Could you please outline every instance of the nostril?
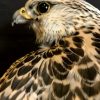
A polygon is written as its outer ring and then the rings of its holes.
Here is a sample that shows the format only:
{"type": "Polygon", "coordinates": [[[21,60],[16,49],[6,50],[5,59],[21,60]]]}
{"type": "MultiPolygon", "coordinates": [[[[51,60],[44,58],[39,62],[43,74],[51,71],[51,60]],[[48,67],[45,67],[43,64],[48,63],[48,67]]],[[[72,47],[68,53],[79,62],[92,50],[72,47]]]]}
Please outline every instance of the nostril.
{"type": "Polygon", "coordinates": [[[20,9],[20,13],[25,13],[26,12],[24,7],[20,9]]]}
{"type": "Polygon", "coordinates": [[[25,10],[22,10],[22,13],[25,13],[25,10]]]}

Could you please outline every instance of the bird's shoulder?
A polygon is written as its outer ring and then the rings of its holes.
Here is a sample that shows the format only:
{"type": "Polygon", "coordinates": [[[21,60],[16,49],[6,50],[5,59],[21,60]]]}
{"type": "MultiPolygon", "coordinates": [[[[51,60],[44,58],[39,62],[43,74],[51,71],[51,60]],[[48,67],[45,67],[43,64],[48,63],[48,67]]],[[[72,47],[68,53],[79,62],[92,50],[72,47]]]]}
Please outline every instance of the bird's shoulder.
{"type": "Polygon", "coordinates": [[[47,99],[51,93],[53,96],[50,97],[61,98],[63,98],[65,94],[67,96],[66,98],[70,97],[66,94],[69,93],[69,96],[72,90],[74,89],[78,94],[78,91],[83,91],[89,96],[91,96],[98,93],[99,89],[100,88],[95,89],[94,93],[90,94],[88,92],[88,88],[92,87],[90,88],[93,90],[99,83],[99,81],[97,80],[100,76],[97,71],[99,71],[100,67],[99,66],[99,60],[98,60],[100,55],[99,53],[100,49],[98,45],[95,45],[99,43],[99,38],[100,34],[95,32],[96,33],[91,33],[85,34],[84,35],[82,31],[78,31],[80,32],[77,32],[72,36],[63,37],[62,39],[58,41],[58,43],[53,46],[49,48],[47,48],[39,49],[28,54],[18,60],[11,65],[11,66],[1,79],[0,82],[0,96],[1,100],[5,98],[10,98],[8,99],[16,98],[20,98],[22,93],[27,96],[26,94],[30,93],[35,99],[35,96],[39,96],[43,93],[42,97],[46,98],[47,99]],[[63,89],[62,93],[61,95],[61,91],[58,90],[63,89]],[[91,87],[91,84],[96,84],[94,85],[91,87]],[[47,97],[45,97],[45,92],[47,95],[47,97]],[[90,81],[94,82],[90,84],[90,81]],[[81,80],[83,80],[82,84],[81,80]],[[75,83],[73,86],[73,82],[75,83]],[[88,37],[84,36],[87,35],[88,37]]]}

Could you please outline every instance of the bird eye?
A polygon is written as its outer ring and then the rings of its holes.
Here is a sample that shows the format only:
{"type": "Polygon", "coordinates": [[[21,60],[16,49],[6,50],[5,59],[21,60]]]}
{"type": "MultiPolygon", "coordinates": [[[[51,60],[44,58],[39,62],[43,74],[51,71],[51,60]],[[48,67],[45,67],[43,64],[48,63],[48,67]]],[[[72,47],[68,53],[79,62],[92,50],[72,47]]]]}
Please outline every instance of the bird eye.
{"type": "Polygon", "coordinates": [[[50,4],[46,2],[42,2],[38,4],[37,9],[39,13],[45,13],[49,10],[50,6],[50,4]]]}

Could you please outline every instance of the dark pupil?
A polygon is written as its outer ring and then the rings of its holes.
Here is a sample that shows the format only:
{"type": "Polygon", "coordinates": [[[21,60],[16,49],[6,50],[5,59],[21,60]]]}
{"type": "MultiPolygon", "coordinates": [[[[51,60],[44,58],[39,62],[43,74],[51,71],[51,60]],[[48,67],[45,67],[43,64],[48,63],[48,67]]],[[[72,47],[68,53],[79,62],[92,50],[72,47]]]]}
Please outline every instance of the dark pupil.
{"type": "Polygon", "coordinates": [[[44,13],[48,11],[48,9],[49,5],[45,3],[41,3],[38,5],[38,9],[40,13],[44,13]]]}

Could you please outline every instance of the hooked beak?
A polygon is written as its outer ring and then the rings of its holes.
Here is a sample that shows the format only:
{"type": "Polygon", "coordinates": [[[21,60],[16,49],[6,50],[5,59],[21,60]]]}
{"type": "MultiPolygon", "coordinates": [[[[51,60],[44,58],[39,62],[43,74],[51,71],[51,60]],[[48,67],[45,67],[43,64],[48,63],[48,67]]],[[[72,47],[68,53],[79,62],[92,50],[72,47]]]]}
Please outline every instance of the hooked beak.
{"type": "Polygon", "coordinates": [[[27,12],[25,8],[24,7],[20,9],[14,13],[13,18],[12,26],[14,26],[14,24],[24,24],[28,22],[28,21],[32,19],[32,18],[27,12]]]}

